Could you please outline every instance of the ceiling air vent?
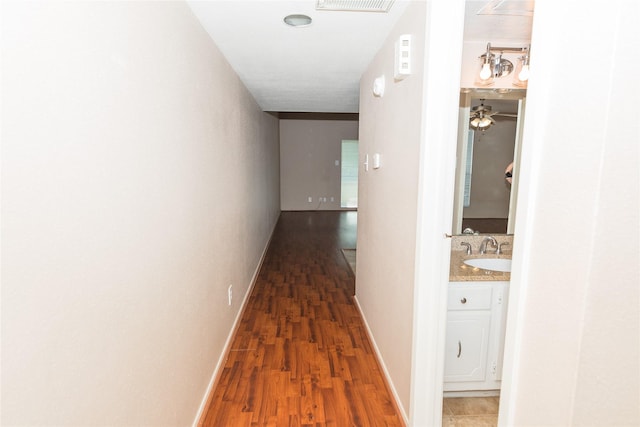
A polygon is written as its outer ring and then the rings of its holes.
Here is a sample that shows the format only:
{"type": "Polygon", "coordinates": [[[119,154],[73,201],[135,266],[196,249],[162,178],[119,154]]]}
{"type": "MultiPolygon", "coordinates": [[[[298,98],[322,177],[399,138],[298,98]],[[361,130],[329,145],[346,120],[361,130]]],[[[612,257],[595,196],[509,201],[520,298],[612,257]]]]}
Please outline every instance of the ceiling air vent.
{"type": "Polygon", "coordinates": [[[377,12],[388,12],[395,0],[317,0],[316,5],[316,10],[343,11],[377,12]]]}

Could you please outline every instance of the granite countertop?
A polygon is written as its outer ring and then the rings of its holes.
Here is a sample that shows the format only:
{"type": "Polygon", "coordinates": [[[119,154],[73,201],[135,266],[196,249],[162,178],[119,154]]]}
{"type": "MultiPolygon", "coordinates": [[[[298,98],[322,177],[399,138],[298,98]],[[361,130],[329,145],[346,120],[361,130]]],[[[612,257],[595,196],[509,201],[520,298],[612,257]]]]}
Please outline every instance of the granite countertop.
{"type": "Polygon", "coordinates": [[[465,251],[451,251],[450,276],[450,281],[510,281],[510,272],[503,272],[486,270],[470,266],[464,264],[464,260],[478,258],[498,258],[511,259],[511,252],[500,255],[491,254],[481,255],[477,254],[467,255],[465,251]]]}

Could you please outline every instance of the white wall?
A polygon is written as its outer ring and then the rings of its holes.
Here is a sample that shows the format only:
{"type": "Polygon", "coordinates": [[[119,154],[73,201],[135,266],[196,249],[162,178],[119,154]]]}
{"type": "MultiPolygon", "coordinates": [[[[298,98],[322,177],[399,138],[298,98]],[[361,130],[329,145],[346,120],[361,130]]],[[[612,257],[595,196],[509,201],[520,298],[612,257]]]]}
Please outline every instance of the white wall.
{"type": "Polygon", "coordinates": [[[425,2],[412,2],[361,79],[360,120],[360,159],[362,164],[365,155],[369,154],[370,164],[374,153],[382,155],[380,169],[359,170],[359,190],[356,297],[371,331],[404,411],[408,413],[410,399],[415,243],[422,100],[425,2]],[[394,81],[394,44],[400,34],[412,34],[411,52],[413,56],[412,75],[401,81],[394,81]],[[386,88],[383,98],[374,97],[371,89],[375,78],[385,74],[386,88]]]}
{"type": "Polygon", "coordinates": [[[280,119],[280,163],[281,185],[281,209],[285,211],[298,210],[341,210],[341,154],[342,140],[358,140],[358,122],[349,120],[326,120],[280,119]],[[312,197],[312,203],[308,202],[308,197],[312,197]],[[321,197],[327,201],[319,201],[321,197]]]}
{"type": "Polygon", "coordinates": [[[188,425],[194,421],[200,404],[279,213],[278,119],[262,112],[184,3],[168,2],[38,2],[4,3],[2,19],[2,425],[188,425]],[[235,301],[227,307],[227,285],[233,284],[235,301]]]}
{"type": "Polygon", "coordinates": [[[525,120],[520,189],[515,233],[513,266],[500,420],[501,425],[536,426],[625,426],[640,425],[640,226],[640,133],[638,111],[640,64],[633,53],[640,49],[640,31],[637,24],[640,8],[639,3],[620,0],[609,2],[595,14],[592,3],[581,4],[578,9],[573,2],[537,2],[532,39],[532,69],[525,120]],[[593,52],[598,52],[598,66],[581,68],[578,74],[573,67],[556,67],[559,63],[578,64],[593,52]]]}

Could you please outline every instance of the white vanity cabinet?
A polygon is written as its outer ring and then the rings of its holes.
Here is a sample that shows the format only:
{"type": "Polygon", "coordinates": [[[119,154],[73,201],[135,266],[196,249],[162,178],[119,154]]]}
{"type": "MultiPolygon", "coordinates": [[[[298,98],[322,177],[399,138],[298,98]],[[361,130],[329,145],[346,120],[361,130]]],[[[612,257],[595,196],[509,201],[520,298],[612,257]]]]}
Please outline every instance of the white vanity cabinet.
{"type": "Polygon", "coordinates": [[[504,345],[506,309],[507,302],[508,282],[504,281],[488,282],[449,282],[444,381],[444,391],[452,391],[496,390],[500,388],[503,349],[504,345]]]}

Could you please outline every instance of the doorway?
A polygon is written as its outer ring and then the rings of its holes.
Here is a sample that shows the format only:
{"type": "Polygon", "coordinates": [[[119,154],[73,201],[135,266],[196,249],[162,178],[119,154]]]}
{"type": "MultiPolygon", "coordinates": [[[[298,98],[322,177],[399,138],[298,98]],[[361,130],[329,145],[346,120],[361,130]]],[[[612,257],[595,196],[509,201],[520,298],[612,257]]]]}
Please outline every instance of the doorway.
{"type": "Polygon", "coordinates": [[[341,151],[341,208],[346,208],[355,209],[358,205],[358,165],[359,159],[358,144],[358,140],[342,140],[341,151]]]}

